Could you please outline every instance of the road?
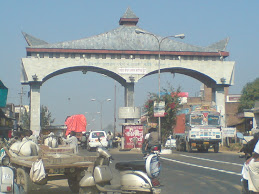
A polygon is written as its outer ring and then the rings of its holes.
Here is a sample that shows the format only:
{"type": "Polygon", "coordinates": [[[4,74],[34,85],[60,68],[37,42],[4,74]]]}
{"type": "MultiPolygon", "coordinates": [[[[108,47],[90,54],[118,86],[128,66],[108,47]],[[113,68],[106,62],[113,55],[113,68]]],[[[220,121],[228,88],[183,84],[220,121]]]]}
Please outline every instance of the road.
{"type": "MultiPolygon", "coordinates": [[[[195,193],[225,193],[232,194],[240,193],[241,189],[240,182],[241,177],[240,174],[244,160],[244,159],[238,157],[238,154],[229,152],[230,153],[223,152],[215,153],[211,152],[205,153],[199,153],[195,152],[191,153],[173,151],[173,154],[161,155],[162,168],[160,178],[162,193],[184,193],[188,194],[195,193]]],[[[117,150],[110,150],[115,160],[111,165],[113,169],[114,177],[112,183],[119,184],[119,173],[114,168],[115,163],[120,161],[143,160],[142,156],[139,152],[129,151],[120,152],[117,150]]],[[[65,180],[60,180],[58,181],[51,181],[40,189],[37,193],[47,193],[49,194],[61,192],[65,194],[72,193],[69,189],[65,180]]],[[[95,154],[95,152],[90,153],[82,149],[79,154],[95,154]]]]}

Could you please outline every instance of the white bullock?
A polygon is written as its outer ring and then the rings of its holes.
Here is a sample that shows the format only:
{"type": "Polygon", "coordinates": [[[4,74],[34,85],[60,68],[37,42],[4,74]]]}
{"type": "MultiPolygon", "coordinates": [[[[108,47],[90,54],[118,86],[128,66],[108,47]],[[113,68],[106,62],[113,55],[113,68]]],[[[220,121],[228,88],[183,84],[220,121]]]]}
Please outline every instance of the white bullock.
{"type": "Polygon", "coordinates": [[[58,147],[58,143],[57,138],[53,135],[55,134],[51,132],[48,136],[44,141],[44,145],[45,145],[52,148],[57,148],[58,147]]]}
{"type": "Polygon", "coordinates": [[[18,156],[16,155],[23,156],[37,156],[39,151],[39,146],[35,143],[32,141],[28,140],[25,138],[24,137],[22,141],[18,141],[12,144],[9,150],[11,155],[14,156],[18,156]]]}

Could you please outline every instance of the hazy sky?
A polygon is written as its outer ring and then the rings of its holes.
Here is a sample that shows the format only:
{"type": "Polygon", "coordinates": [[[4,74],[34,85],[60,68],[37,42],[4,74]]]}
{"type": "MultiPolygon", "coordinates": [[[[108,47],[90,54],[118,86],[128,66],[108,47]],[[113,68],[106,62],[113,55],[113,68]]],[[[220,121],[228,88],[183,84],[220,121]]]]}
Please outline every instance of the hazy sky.
{"type": "MultiPolygon", "coordinates": [[[[227,60],[236,61],[235,72],[235,85],[230,87],[230,93],[239,94],[246,83],[255,80],[259,74],[259,64],[258,60],[259,50],[259,0],[220,0],[216,1],[200,0],[193,1],[189,0],[176,1],[172,0],[128,0],[90,1],[84,0],[70,1],[66,0],[22,1],[10,1],[1,1],[0,12],[0,39],[1,47],[0,54],[0,78],[9,89],[8,103],[19,104],[19,93],[21,89],[20,78],[20,70],[21,58],[26,56],[26,43],[21,32],[23,31],[47,42],[53,43],[79,39],[92,36],[113,30],[119,26],[119,20],[129,6],[139,18],[138,26],[152,33],[165,36],[183,33],[187,36],[182,42],[199,46],[206,46],[223,39],[229,36],[230,40],[226,50],[231,53],[227,60]]],[[[86,114],[89,124],[96,129],[100,128],[100,115],[94,113],[100,111],[100,104],[96,102],[91,102],[90,99],[95,98],[99,100],[112,99],[112,101],[103,103],[103,127],[114,122],[114,89],[115,82],[110,78],[94,73],[73,72],[57,76],[45,82],[41,88],[41,104],[47,106],[55,119],[55,124],[63,124],[66,116],[74,114],[86,114]]],[[[192,97],[198,94],[201,83],[191,78],[177,74],[173,78],[173,74],[161,74],[162,87],[166,87],[168,81],[176,88],[181,85],[182,91],[189,92],[192,97]]],[[[140,80],[135,86],[135,106],[142,106],[149,92],[157,92],[157,74],[140,80]]],[[[117,102],[116,107],[124,106],[124,89],[120,84],[116,83],[117,102]]],[[[23,95],[23,104],[29,104],[28,96],[23,95]]],[[[29,87],[24,85],[24,91],[29,92],[29,87]]]]}

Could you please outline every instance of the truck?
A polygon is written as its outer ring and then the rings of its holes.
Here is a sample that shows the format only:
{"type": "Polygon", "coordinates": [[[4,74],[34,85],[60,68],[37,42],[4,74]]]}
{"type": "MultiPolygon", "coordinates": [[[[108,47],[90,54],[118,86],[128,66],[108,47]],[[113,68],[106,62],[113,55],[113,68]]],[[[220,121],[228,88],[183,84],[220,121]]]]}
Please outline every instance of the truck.
{"type": "Polygon", "coordinates": [[[185,151],[192,152],[193,149],[197,149],[200,152],[204,151],[207,152],[209,148],[213,148],[216,154],[219,150],[219,144],[221,141],[221,129],[220,120],[221,116],[219,112],[217,112],[215,108],[208,106],[202,105],[204,106],[197,106],[193,109],[191,108],[185,109],[185,112],[177,115],[177,119],[176,124],[174,131],[174,135],[176,138],[176,151],[185,151]]]}

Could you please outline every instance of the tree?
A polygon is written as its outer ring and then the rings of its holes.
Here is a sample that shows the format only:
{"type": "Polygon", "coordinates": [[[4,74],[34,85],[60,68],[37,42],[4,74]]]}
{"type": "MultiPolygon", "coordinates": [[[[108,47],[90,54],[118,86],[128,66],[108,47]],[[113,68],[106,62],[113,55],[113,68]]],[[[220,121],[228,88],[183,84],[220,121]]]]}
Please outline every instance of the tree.
{"type": "Polygon", "coordinates": [[[49,112],[48,108],[46,106],[42,105],[41,107],[40,116],[40,124],[41,128],[43,128],[47,126],[50,126],[53,122],[54,124],[54,120],[56,119],[52,119],[51,112],[49,112]]]}
{"type": "Polygon", "coordinates": [[[259,78],[257,78],[252,82],[250,82],[246,84],[242,90],[242,94],[240,100],[240,104],[238,110],[239,112],[243,112],[245,108],[246,109],[250,109],[254,107],[255,103],[255,101],[258,101],[259,99],[259,78]]]}
{"type": "MultiPolygon", "coordinates": [[[[50,125],[55,122],[53,121],[56,119],[52,119],[51,112],[49,112],[48,108],[46,106],[42,105],[40,111],[40,124],[41,128],[43,128],[50,125]]],[[[25,129],[29,129],[30,127],[30,117],[29,119],[30,115],[29,112],[25,111],[23,115],[22,116],[22,128],[25,129]]]]}
{"type": "Polygon", "coordinates": [[[160,100],[158,95],[154,93],[149,93],[148,99],[145,103],[144,106],[144,110],[147,114],[151,121],[157,122],[158,119],[154,117],[154,101],[165,101],[165,112],[164,117],[161,117],[161,131],[162,141],[163,143],[172,132],[173,131],[172,127],[175,125],[176,121],[176,114],[179,107],[180,107],[178,95],[176,95],[180,92],[180,88],[178,88],[175,92],[174,90],[170,85],[168,89],[163,88],[161,93],[160,100]]]}
{"type": "Polygon", "coordinates": [[[25,110],[21,117],[22,123],[21,125],[23,129],[30,129],[30,119],[29,112],[27,112],[26,108],[25,110]]]}

